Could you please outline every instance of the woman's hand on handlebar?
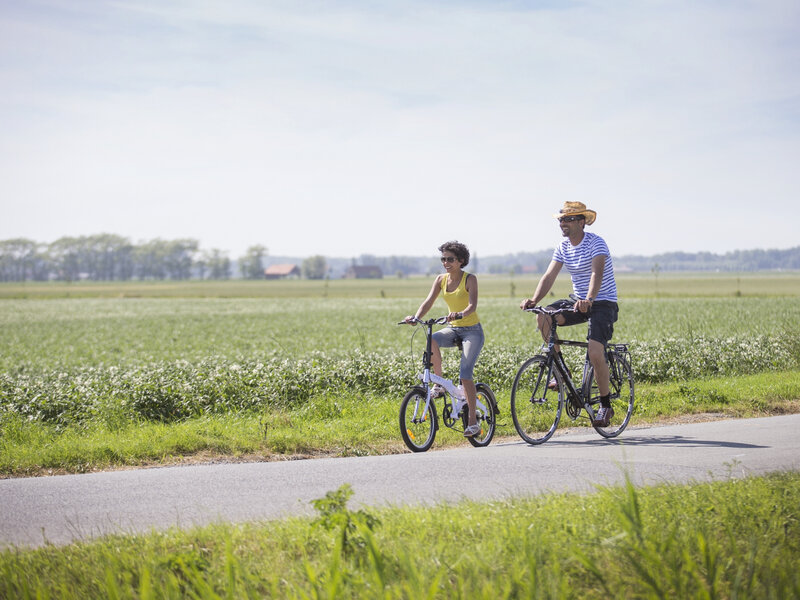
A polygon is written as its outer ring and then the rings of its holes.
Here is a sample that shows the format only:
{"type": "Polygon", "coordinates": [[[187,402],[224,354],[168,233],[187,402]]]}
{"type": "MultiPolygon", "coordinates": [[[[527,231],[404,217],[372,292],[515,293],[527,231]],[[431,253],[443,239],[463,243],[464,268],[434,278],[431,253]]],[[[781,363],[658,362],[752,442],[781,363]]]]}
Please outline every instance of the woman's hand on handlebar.
{"type": "Polygon", "coordinates": [[[402,322],[402,323],[409,324],[413,324],[418,320],[415,316],[411,315],[407,316],[406,316],[402,322]]]}

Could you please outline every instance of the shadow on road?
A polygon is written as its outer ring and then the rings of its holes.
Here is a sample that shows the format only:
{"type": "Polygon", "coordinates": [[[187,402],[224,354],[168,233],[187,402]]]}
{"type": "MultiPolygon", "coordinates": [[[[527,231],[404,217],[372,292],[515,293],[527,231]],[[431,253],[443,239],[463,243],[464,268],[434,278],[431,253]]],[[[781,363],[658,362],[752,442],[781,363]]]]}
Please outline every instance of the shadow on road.
{"type": "Polygon", "coordinates": [[[590,445],[598,445],[649,446],[698,447],[743,448],[768,448],[768,446],[737,442],[714,440],[703,440],[677,435],[655,437],[651,436],[645,437],[631,436],[614,439],[570,440],[562,438],[552,438],[547,445],[581,446],[590,445]]]}

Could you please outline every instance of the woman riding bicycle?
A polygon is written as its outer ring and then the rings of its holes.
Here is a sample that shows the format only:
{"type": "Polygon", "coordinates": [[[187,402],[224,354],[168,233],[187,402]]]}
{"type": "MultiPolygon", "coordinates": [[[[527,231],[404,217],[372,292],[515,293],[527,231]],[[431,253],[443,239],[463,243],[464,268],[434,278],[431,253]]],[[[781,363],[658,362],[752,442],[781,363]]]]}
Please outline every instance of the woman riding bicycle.
{"type": "Polygon", "coordinates": [[[469,262],[470,254],[469,249],[463,244],[456,241],[450,241],[441,245],[438,249],[441,253],[441,260],[445,273],[437,276],[427,297],[421,305],[414,316],[407,316],[404,321],[411,322],[415,319],[420,319],[430,310],[441,291],[449,309],[448,319],[450,326],[434,333],[432,339],[432,362],[435,375],[442,376],[442,361],[440,347],[455,347],[460,341],[462,348],[462,354],[460,366],[460,380],[464,390],[468,406],[468,426],[464,432],[464,437],[471,437],[481,432],[476,417],[476,389],[473,376],[473,369],[484,343],[484,334],[476,311],[478,299],[478,283],[475,275],[467,273],[462,270],[469,262]]]}

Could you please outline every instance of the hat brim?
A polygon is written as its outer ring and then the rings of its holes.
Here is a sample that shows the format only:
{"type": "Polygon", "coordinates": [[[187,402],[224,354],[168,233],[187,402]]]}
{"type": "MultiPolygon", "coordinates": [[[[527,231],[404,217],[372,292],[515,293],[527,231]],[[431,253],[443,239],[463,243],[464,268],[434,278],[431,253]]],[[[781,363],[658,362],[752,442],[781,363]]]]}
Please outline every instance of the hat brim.
{"type": "Polygon", "coordinates": [[[585,217],[586,225],[591,225],[596,219],[596,211],[585,209],[587,210],[564,213],[559,213],[552,215],[557,219],[567,216],[577,216],[582,215],[585,217]]]}

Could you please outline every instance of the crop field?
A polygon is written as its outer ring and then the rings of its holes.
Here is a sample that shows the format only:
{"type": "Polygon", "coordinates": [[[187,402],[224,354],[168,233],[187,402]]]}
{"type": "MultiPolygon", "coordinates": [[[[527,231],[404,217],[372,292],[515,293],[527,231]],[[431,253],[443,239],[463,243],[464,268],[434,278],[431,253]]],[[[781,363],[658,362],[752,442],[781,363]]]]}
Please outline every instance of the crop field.
{"type": "MultiPolygon", "coordinates": [[[[53,428],[48,435],[100,426],[113,432],[142,424],[175,425],[222,414],[245,418],[294,410],[294,420],[341,418],[342,404],[372,397],[371,406],[383,406],[379,417],[384,437],[395,437],[396,402],[418,373],[425,335],[397,322],[415,310],[429,289],[430,279],[419,280],[329,281],[327,295],[318,295],[326,283],[301,281],[212,284],[214,294],[197,294],[197,284],[147,284],[149,294],[130,294],[131,284],[76,284],[81,294],[62,293],[67,284],[30,286],[50,292],[13,297],[18,286],[0,286],[0,349],[0,429],[0,454],[12,443],[19,449],[34,443],[18,432],[23,425],[38,424],[53,428]],[[261,295],[241,292],[246,288],[261,290],[261,295]],[[277,282],[271,297],[263,290],[277,282]]],[[[613,340],[630,344],[637,384],[656,385],[702,379],[717,380],[768,373],[796,373],[800,368],[800,274],[713,277],[719,295],[709,295],[709,280],[693,276],[659,277],[659,296],[644,293],[646,277],[620,277],[621,311],[613,340]]],[[[517,367],[541,346],[533,316],[518,310],[519,300],[534,289],[535,279],[482,278],[479,313],[486,332],[486,344],[476,369],[476,378],[490,384],[505,407],[517,367]]],[[[457,375],[457,353],[445,352],[446,375],[457,375]]],[[[561,331],[565,338],[585,339],[585,325],[561,331]]],[[[564,297],[569,291],[563,277],[554,293],[564,297]]],[[[430,314],[435,317],[445,311],[441,299],[430,314]]],[[[579,353],[567,357],[576,365],[583,359],[579,353]]]]}

